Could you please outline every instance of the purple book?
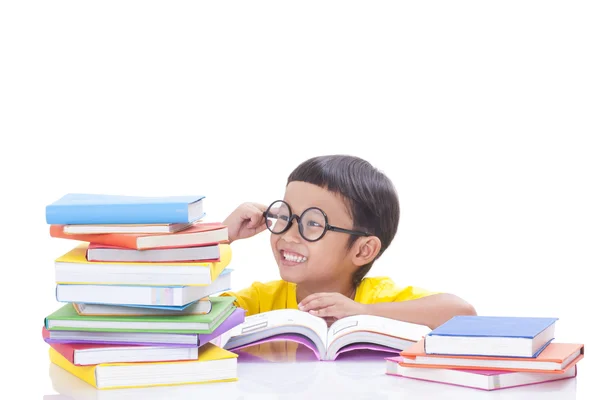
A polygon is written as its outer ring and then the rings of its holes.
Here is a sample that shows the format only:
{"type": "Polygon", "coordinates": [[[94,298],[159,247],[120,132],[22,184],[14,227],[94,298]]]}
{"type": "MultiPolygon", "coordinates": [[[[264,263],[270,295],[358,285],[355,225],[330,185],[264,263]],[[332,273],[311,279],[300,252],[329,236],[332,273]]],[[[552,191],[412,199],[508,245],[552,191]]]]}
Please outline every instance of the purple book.
{"type": "Polygon", "coordinates": [[[245,322],[231,331],[232,335],[223,347],[231,351],[259,344],[274,341],[291,341],[299,343],[311,349],[314,353],[318,360],[333,361],[341,354],[357,350],[367,350],[397,354],[418,341],[431,330],[427,327],[390,319],[368,315],[351,316],[338,320],[329,327],[323,319],[302,311],[291,309],[281,309],[250,316],[246,318],[245,322]]]}
{"type": "Polygon", "coordinates": [[[102,332],[80,331],[49,331],[44,327],[42,332],[44,340],[48,343],[85,343],[135,345],[158,346],[197,347],[201,346],[213,340],[233,328],[243,323],[245,318],[245,310],[240,308],[236,308],[211,334],[187,334],[124,332],[102,332]]]}
{"type": "Polygon", "coordinates": [[[577,366],[575,365],[568,370],[563,374],[554,374],[534,372],[529,372],[482,370],[460,370],[454,369],[432,368],[406,367],[399,364],[403,357],[386,358],[386,374],[426,381],[452,385],[472,388],[489,391],[513,387],[529,385],[572,378],[577,375],[577,366]]]}

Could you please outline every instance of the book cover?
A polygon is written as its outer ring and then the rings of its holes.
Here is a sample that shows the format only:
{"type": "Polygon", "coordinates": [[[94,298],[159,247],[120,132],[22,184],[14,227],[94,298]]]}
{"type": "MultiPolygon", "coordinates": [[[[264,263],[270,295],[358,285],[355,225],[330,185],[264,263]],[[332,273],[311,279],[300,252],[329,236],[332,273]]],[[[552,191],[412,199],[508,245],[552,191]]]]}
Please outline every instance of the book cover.
{"type": "Polygon", "coordinates": [[[446,322],[430,332],[427,336],[444,336],[477,337],[499,337],[526,338],[533,339],[539,334],[558,320],[558,318],[516,317],[486,316],[455,316],[446,322]]]}
{"type": "Polygon", "coordinates": [[[152,197],[94,194],[69,193],[46,207],[46,220],[48,224],[147,224],[170,223],[189,223],[201,218],[204,214],[202,207],[202,200],[206,197],[201,195],[185,196],[174,196],[152,197]]]}

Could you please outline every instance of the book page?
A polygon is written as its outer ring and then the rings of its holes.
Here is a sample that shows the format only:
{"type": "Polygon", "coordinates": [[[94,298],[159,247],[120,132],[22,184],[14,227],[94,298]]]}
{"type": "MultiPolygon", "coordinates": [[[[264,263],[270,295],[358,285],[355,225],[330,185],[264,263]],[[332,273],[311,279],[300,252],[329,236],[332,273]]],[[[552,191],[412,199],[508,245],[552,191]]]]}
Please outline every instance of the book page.
{"type": "Polygon", "coordinates": [[[327,340],[327,346],[337,339],[345,335],[360,331],[364,331],[376,333],[417,342],[425,335],[431,331],[428,327],[392,319],[368,315],[358,315],[344,318],[337,321],[329,328],[327,340]]]}
{"type": "Polygon", "coordinates": [[[320,350],[324,349],[327,338],[327,323],[322,319],[301,311],[292,309],[281,309],[254,315],[245,318],[245,322],[235,328],[230,339],[225,348],[231,348],[243,343],[251,342],[277,335],[288,333],[295,333],[302,334],[310,338],[320,350]]]}

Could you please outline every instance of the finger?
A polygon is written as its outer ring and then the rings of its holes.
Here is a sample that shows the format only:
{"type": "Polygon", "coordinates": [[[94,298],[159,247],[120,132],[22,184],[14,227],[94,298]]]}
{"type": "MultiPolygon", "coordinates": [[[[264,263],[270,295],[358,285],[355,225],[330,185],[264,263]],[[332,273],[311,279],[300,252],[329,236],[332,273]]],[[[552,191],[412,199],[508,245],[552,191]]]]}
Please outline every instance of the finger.
{"type": "Polygon", "coordinates": [[[247,213],[247,217],[249,220],[248,224],[248,228],[256,228],[262,225],[266,228],[264,214],[263,216],[264,211],[262,211],[258,208],[254,206],[250,206],[250,207],[247,213]]]}
{"type": "Polygon", "coordinates": [[[318,293],[314,293],[309,295],[302,300],[299,304],[300,305],[304,305],[309,302],[317,298],[330,296],[334,293],[324,292],[320,292],[318,293]]]}
{"type": "Polygon", "coordinates": [[[315,310],[327,307],[332,305],[335,304],[335,299],[331,297],[327,296],[323,296],[312,300],[308,302],[302,306],[302,310],[305,311],[315,310]]]}
{"type": "Polygon", "coordinates": [[[316,316],[324,318],[328,317],[332,317],[337,318],[339,313],[338,307],[335,305],[330,305],[330,306],[316,310],[310,310],[309,313],[316,316]]]}
{"type": "Polygon", "coordinates": [[[249,228],[250,233],[253,235],[255,235],[264,231],[267,229],[267,226],[263,224],[264,225],[259,225],[258,227],[254,228],[249,228]]]}

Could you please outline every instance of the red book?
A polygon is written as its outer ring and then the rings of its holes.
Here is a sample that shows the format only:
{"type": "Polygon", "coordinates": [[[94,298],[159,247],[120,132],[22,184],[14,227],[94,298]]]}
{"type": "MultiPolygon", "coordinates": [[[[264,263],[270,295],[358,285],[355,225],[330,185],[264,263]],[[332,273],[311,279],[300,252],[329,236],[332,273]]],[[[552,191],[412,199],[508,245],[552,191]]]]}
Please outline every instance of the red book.
{"type": "Polygon", "coordinates": [[[191,247],[219,243],[223,243],[228,241],[228,231],[226,226],[218,222],[213,223],[198,223],[193,225],[189,228],[179,232],[162,234],[123,234],[119,233],[101,234],[70,234],[64,233],[64,225],[50,225],[50,237],[60,238],[93,243],[98,244],[138,250],[157,248],[176,248],[191,247]]]}

